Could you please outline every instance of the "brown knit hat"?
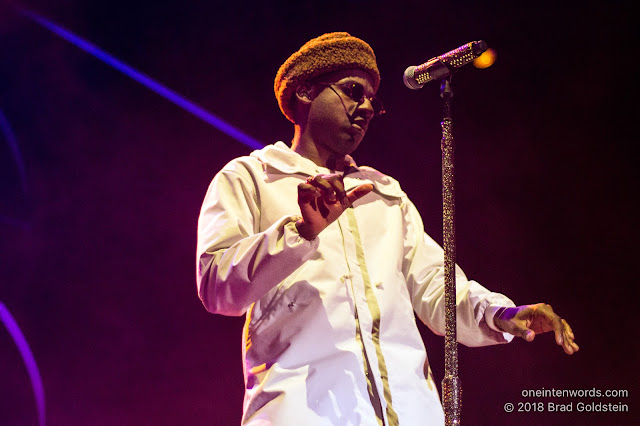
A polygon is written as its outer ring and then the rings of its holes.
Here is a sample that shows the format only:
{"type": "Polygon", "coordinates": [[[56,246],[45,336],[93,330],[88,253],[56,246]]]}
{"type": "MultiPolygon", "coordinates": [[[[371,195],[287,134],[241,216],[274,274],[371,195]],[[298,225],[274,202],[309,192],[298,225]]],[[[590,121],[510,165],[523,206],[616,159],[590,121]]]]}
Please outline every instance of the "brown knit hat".
{"type": "Polygon", "coordinates": [[[376,92],[380,82],[380,75],[377,67],[375,55],[371,47],[364,41],[345,32],[333,32],[322,35],[307,42],[284,62],[277,72],[274,84],[274,90],[280,109],[289,121],[294,122],[293,96],[298,85],[303,82],[317,77],[325,73],[349,69],[360,69],[370,74],[373,81],[373,87],[376,92]]]}

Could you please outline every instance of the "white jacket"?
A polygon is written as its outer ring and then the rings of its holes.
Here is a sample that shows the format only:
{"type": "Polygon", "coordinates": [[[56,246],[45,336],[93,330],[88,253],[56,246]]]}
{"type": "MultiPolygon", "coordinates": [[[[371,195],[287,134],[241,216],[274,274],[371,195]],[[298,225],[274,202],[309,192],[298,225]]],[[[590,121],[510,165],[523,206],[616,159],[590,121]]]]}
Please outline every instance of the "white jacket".
{"type": "MultiPolygon", "coordinates": [[[[375,189],[358,201],[311,242],[300,237],[294,225],[299,210],[296,186],[310,176],[331,172],[292,151],[280,142],[232,161],[215,176],[206,195],[198,222],[197,271],[198,294],[207,310],[214,313],[239,316],[246,312],[243,355],[246,390],[242,423],[248,425],[402,425],[443,424],[444,417],[439,397],[428,367],[425,348],[415,322],[414,313],[436,334],[444,335],[444,274],[442,249],[425,233],[419,213],[395,180],[365,166],[343,178],[347,190],[368,181],[375,189]]],[[[491,292],[467,277],[457,268],[457,340],[470,347],[508,342],[509,338],[496,330],[491,319],[498,306],[515,306],[507,297],[491,292]]]]}

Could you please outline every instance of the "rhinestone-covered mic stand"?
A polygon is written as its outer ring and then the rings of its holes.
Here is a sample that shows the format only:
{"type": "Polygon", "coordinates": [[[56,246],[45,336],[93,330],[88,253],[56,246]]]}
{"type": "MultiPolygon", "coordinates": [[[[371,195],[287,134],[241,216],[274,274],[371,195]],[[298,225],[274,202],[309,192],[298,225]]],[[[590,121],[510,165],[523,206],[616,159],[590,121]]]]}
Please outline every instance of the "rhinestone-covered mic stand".
{"type": "Polygon", "coordinates": [[[442,152],[442,183],[443,205],[443,235],[445,278],[445,374],[442,384],[443,400],[446,425],[460,425],[461,403],[461,388],[458,373],[458,357],[456,329],[456,294],[455,261],[456,248],[455,241],[455,210],[454,197],[455,193],[454,176],[454,140],[452,132],[451,105],[451,99],[453,95],[450,85],[450,76],[441,81],[441,96],[444,101],[441,148],[442,152]]]}
{"type": "Polygon", "coordinates": [[[413,90],[418,90],[431,81],[441,80],[441,96],[444,102],[444,111],[442,123],[442,138],[441,142],[442,156],[443,226],[444,267],[445,271],[445,376],[442,382],[443,403],[446,425],[460,425],[461,403],[461,388],[458,373],[458,358],[456,328],[455,230],[454,179],[454,140],[452,132],[451,101],[453,94],[451,88],[451,74],[473,60],[487,50],[487,45],[483,40],[466,44],[417,66],[409,66],[403,76],[404,85],[413,90]]]}

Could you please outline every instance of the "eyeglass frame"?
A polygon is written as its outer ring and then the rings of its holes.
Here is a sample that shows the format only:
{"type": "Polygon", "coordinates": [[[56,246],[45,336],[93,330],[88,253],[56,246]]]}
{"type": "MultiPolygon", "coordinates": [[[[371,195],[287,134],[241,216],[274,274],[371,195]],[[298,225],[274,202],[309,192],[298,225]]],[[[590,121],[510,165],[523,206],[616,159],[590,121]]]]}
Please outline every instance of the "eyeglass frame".
{"type": "Polygon", "coordinates": [[[365,99],[368,99],[371,105],[374,110],[374,117],[378,117],[386,113],[384,106],[380,98],[376,97],[375,95],[371,96],[366,96],[365,91],[365,87],[361,83],[355,82],[333,83],[316,82],[312,85],[323,87],[328,87],[333,90],[336,95],[340,96],[335,90],[334,86],[337,86],[343,94],[353,101],[360,105],[364,102],[365,99]],[[354,86],[360,87],[362,91],[362,96],[359,100],[353,98],[353,90],[354,86]],[[346,92],[343,88],[343,86],[351,86],[346,92]],[[376,113],[376,103],[380,108],[376,113]]]}

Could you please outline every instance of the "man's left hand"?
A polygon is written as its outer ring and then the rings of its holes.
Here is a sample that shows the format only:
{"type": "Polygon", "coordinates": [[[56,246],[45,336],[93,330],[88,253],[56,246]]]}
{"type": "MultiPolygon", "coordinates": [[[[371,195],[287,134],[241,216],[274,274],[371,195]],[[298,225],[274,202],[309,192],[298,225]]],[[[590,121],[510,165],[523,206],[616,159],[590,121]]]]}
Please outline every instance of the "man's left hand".
{"type": "Polygon", "coordinates": [[[574,341],[575,337],[568,323],[554,312],[551,306],[543,303],[531,305],[524,305],[516,307],[504,308],[498,311],[493,319],[496,326],[504,331],[514,335],[519,336],[529,342],[533,341],[536,334],[542,333],[554,330],[556,343],[563,347],[564,351],[570,355],[578,351],[579,347],[574,341]]]}

